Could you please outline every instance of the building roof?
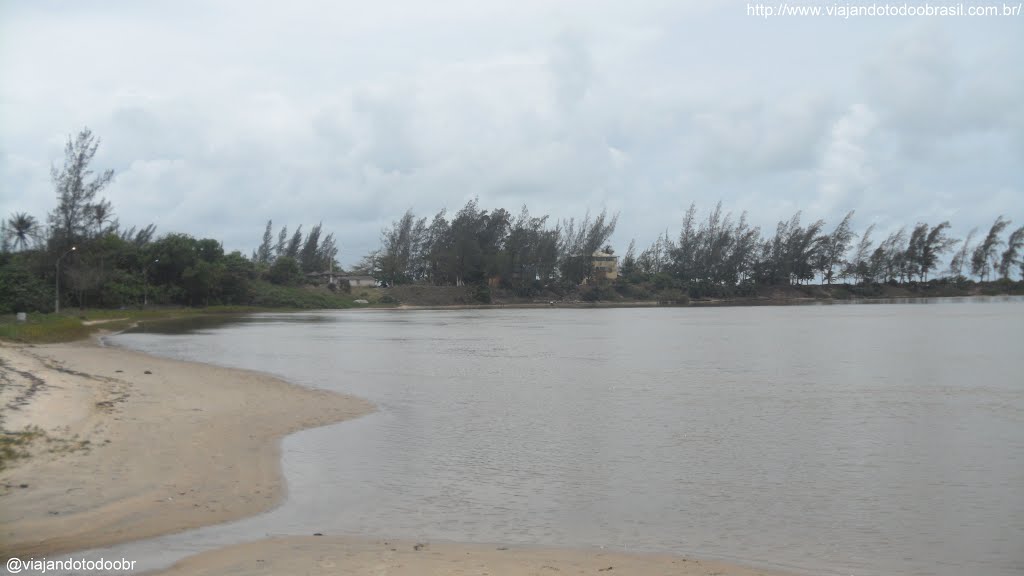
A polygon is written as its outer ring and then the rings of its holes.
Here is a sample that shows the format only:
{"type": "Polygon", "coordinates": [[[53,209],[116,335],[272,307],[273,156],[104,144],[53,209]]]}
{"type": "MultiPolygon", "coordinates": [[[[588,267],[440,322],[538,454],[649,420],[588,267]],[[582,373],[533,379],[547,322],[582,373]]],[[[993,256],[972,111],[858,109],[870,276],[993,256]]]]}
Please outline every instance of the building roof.
{"type": "Polygon", "coordinates": [[[357,275],[345,274],[334,272],[321,271],[319,272],[310,272],[306,274],[309,277],[330,277],[348,280],[366,280],[375,281],[374,277],[367,275],[357,275]]]}

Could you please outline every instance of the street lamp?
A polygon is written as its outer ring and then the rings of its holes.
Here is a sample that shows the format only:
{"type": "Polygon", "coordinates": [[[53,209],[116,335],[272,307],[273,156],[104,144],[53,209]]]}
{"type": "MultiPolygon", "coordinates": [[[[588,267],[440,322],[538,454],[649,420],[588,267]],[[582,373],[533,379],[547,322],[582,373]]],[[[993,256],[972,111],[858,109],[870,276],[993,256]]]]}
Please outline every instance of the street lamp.
{"type": "Polygon", "coordinates": [[[144,302],[143,309],[148,305],[148,268],[150,265],[158,263],[160,259],[155,259],[154,261],[147,265],[143,267],[144,285],[144,302]]]}
{"type": "Polygon", "coordinates": [[[55,265],[56,267],[56,284],[55,307],[55,313],[59,314],[60,310],[60,262],[66,255],[76,250],[77,246],[73,246],[58,258],[55,265]]]}

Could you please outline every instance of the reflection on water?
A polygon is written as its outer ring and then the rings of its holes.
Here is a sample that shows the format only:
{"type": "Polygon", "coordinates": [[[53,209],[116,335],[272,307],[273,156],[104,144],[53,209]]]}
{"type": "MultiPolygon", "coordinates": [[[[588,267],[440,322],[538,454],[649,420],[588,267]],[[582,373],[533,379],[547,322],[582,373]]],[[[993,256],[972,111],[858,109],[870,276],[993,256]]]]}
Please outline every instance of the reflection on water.
{"type": "Polygon", "coordinates": [[[1024,382],[1019,371],[1024,302],[1012,299],[980,304],[580,310],[358,311],[295,315],[255,315],[231,322],[116,336],[112,343],[175,357],[268,371],[305,385],[339,390],[372,399],[382,410],[361,419],[292,435],[283,444],[289,496],[283,507],[251,519],[121,547],[112,552],[157,565],[193,551],[273,534],[339,533],[464,541],[546,544],[687,553],[825,574],[1021,574],[1024,568],[1024,382]]]}
{"type": "Polygon", "coordinates": [[[289,313],[287,314],[232,314],[193,316],[142,322],[126,332],[132,334],[162,334],[166,335],[202,333],[233,325],[260,325],[285,323],[306,324],[333,321],[321,314],[311,313],[289,313]]]}

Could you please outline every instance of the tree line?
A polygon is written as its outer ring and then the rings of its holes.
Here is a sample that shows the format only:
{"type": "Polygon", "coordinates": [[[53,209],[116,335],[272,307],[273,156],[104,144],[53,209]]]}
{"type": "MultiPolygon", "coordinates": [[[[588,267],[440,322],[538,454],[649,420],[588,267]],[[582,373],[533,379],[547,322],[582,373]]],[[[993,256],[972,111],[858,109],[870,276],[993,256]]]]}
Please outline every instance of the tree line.
{"type": "Polygon", "coordinates": [[[269,278],[278,283],[299,283],[302,273],[329,271],[337,268],[336,258],[339,251],[332,232],[322,237],[322,223],[316,225],[303,237],[301,224],[290,236],[286,225],[281,227],[275,243],[273,232],[273,221],[268,219],[261,244],[252,252],[251,261],[258,267],[268,270],[269,278]]]}
{"type": "MultiPolygon", "coordinates": [[[[750,224],[745,213],[736,218],[719,203],[702,219],[694,204],[688,208],[677,234],[664,233],[639,253],[633,240],[620,261],[620,273],[626,281],[641,282],[657,277],[672,280],[672,285],[698,293],[731,294],[742,288],[851,280],[859,284],[926,282],[935,275],[964,282],[969,274],[982,281],[1024,274],[1024,226],[1003,237],[1011,222],[1000,215],[981,241],[975,242],[976,229],[962,240],[950,237],[950,222],[922,223],[898,229],[876,242],[874,224],[860,233],[853,231],[853,210],[830,230],[822,219],[803,224],[801,211],[780,222],[769,236],[750,224]],[[946,255],[952,256],[948,267],[942,268],[946,255]]],[[[416,217],[410,210],[382,232],[380,247],[365,258],[360,267],[388,285],[422,282],[439,285],[496,283],[524,294],[555,285],[574,286],[593,278],[592,254],[599,250],[614,252],[607,244],[615,230],[617,215],[599,214],[596,218],[568,219],[549,226],[549,216],[532,217],[525,206],[515,218],[504,208],[485,211],[474,198],[450,219],[444,209],[431,219],[416,217]]]]}
{"type": "Polygon", "coordinates": [[[293,286],[305,284],[305,273],[336,267],[337,248],[332,234],[323,235],[319,223],[303,235],[301,225],[291,235],[282,227],[277,244],[262,246],[249,258],[237,251],[226,254],[220,240],[173,233],[157,236],[155,225],[124,227],[118,221],[112,203],[101,195],[114,178],[113,170],[95,171],[92,165],[101,140],[87,128],[67,140],[62,164],[51,169],[57,204],[43,222],[28,213],[17,212],[0,222],[0,311],[48,311],[54,308],[56,277],[60,274],[60,299],[66,306],[117,307],[147,303],[186,305],[237,304],[275,304],[282,296],[264,285],[293,286]]]}
{"type": "MultiPolygon", "coordinates": [[[[56,279],[60,275],[61,300],[70,306],[129,307],[148,301],[165,305],[274,304],[267,286],[299,286],[310,282],[317,272],[340,271],[336,239],[319,224],[304,232],[301,225],[292,231],[268,219],[259,245],[248,257],[237,251],[226,254],[219,240],[174,233],[157,236],[155,225],[122,227],[111,203],[100,195],[115,177],[112,169],[96,172],[92,166],[100,141],[87,127],[66,141],[63,164],[51,170],[57,203],[42,223],[31,214],[17,212],[0,221],[0,311],[52,309],[56,279]]],[[[724,213],[720,202],[703,218],[691,204],[677,233],[665,232],[640,252],[632,240],[620,262],[620,285],[652,283],[658,288],[684,291],[693,297],[743,295],[762,287],[794,284],[848,282],[859,284],[925,282],[937,277],[958,282],[1024,276],[1024,226],[1011,231],[1011,221],[1000,215],[982,238],[974,229],[963,240],[950,237],[950,222],[914,224],[875,240],[875,225],[855,233],[852,210],[831,230],[822,219],[805,224],[799,211],[766,235],[743,214],[724,213]]],[[[410,211],[382,231],[379,248],[366,256],[353,272],[369,273],[386,286],[409,284],[501,286],[523,297],[549,290],[565,292],[595,279],[592,259],[595,252],[614,253],[610,244],[619,216],[605,212],[560,220],[531,214],[525,205],[516,214],[504,209],[484,210],[474,198],[452,215],[443,209],[432,217],[418,217],[410,211]]]]}
{"type": "Polygon", "coordinates": [[[852,230],[852,210],[830,231],[822,219],[803,225],[801,211],[777,224],[773,235],[763,236],[758,228],[748,225],[745,213],[737,219],[723,213],[720,202],[704,220],[698,221],[697,208],[692,204],[683,219],[681,231],[674,240],[666,232],[638,256],[632,243],[623,259],[622,271],[625,276],[667,274],[686,283],[776,285],[806,283],[819,279],[824,283],[851,279],[858,283],[926,282],[933,273],[957,280],[966,280],[966,273],[989,281],[996,275],[1007,280],[1015,273],[1024,274],[1024,263],[1021,258],[1024,241],[1024,227],[1018,228],[1004,241],[1001,236],[1011,221],[999,216],[982,241],[974,243],[975,230],[962,241],[949,236],[950,224],[947,220],[937,224],[919,223],[909,229],[902,227],[876,243],[873,224],[859,234],[852,230]],[[942,269],[943,257],[953,251],[950,267],[942,269]]]}
{"type": "Polygon", "coordinates": [[[520,292],[530,292],[553,283],[579,284],[591,275],[591,255],[607,244],[616,227],[617,215],[610,216],[604,211],[595,217],[588,214],[579,220],[570,218],[549,226],[549,216],[533,217],[525,205],[515,217],[506,209],[482,210],[477,199],[473,199],[450,218],[444,209],[429,220],[425,217],[417,218],[410,210],[382,232],[380,248],[368,255],[358,267],[389,286],[417,282],[439,285],[485,284],[495,280],[520,292]]]}

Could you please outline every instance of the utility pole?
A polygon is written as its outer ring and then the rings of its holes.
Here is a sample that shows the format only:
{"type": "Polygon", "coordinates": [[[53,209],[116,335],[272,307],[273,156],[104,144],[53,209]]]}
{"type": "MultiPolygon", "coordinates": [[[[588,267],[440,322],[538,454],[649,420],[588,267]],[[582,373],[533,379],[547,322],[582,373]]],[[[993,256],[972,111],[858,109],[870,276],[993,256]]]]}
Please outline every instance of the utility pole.
{"type": "Polygon", "coordinates": [[[60,310],[60,262],[66,255],[76,250],[77,246],[73,246],[58,258],[55,264],[56,268],[55,313],[59,314],[60,310]]]}
{"type": "Polygon", "coordinates": [[[160,259],[155,259],[152,263],[148,264],[143,268],[144,284],[144,303],[143,308],[145,309],[148,304],[148,269],[150,265],[158,263],[160,259]]]}

